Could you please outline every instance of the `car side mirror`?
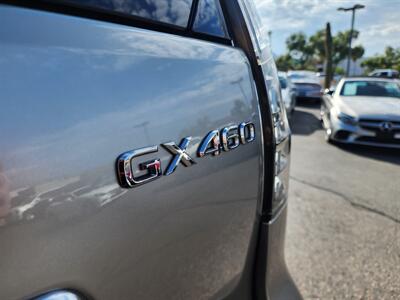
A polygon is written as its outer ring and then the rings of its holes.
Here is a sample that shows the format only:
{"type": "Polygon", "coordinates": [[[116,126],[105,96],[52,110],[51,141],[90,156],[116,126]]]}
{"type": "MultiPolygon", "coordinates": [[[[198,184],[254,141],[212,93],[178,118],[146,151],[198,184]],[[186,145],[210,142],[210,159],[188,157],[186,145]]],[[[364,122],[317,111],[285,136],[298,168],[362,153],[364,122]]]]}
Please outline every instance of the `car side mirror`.
{"type": "Polygon", "coordinates": [[[327,89],[329,88],[325,89],[323,94],[325,95],[329,95],[332,96],[334,92],[334,89],[327,89]]]}

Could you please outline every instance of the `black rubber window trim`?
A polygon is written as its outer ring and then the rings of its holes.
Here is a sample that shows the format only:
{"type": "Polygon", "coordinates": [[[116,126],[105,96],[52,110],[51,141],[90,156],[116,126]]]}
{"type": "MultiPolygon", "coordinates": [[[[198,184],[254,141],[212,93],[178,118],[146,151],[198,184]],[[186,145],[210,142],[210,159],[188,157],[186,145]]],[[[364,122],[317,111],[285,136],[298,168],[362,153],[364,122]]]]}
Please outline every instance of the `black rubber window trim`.
{"type": "Polygon", "coordinates": [[[193,26],[196,18],[199,4],[199,0],[193,0],[192,5],[191,11],[189,16],[188,25],[187,27],[189,31],[192,31],[193,26]]]}
{"type": "Polygon", "coordinates": [[[225,18],[229,32],[235,46],[243,50],[249,61],[256,85],[259,101],[263,129],[264,151],[264,193],[260,209],[261,219],[264,222],[268,222],[273,218],[272,209],[273,186],[274,180],[274,164],[275,146],[272,121],[267,89],[263,73],[261,68],[258,64],[257,60],[248,28],[238,2],[233,0],[221,0],[221,6],[224,12],[225,18]]]}
{"type": "Polygon", "coordinates": [[[201,33],[194,32],[188,28],[194,23],[195,16],[197,9],[198,0],[193,0],[190,14],[189,16],[188,27],[182,27],[171,24],[156,21],[136,16],[110,11],[103,9],[77,5],[60,1],[56,2],[49,0],[0,0],[0,4],[3,4],[39,10],[58,13],[73,16],[119,24],[171,34],[203,40],[225,45],[232,45],[231,39],[227,38],[218,37],[201,33]]]}

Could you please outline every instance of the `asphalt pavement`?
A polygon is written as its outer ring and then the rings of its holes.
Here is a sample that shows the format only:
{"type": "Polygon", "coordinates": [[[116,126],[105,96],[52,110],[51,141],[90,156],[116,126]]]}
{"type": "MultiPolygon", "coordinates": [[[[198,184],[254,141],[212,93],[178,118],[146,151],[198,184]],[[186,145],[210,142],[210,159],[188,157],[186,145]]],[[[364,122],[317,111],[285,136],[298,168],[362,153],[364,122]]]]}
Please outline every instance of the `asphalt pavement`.
{"type": "Polygon", "coordinates": [[[325,142],[323,132],[319,120],[319,105],[302,103],[297,107],[291,121],[293,136],[288,220],[286,240],[286,260],[292,276],[305,299],[400,299],[400,150],[356,146],[332,145],[325,142]]]}

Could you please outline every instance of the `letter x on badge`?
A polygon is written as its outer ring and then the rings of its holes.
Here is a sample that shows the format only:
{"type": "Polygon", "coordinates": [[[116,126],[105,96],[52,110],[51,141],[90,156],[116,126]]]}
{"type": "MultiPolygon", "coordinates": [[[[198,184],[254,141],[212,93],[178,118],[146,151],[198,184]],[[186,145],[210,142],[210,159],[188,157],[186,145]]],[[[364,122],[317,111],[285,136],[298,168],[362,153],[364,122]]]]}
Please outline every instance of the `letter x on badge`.
{"type": "Polygon", "coordinates": [[[174,142],[170,142],[162,144],[161,144],[164,148],[172,154],[174,155],[166,170],[165,175],[169,175],[173,173],[177,167],[177,166],[180,162],[185,166],[187,167],[192,165],[196,163],[186,152],[186,150],[192,138],[190,137],[185,137],[181,142],[178,147],[174,142]]]}

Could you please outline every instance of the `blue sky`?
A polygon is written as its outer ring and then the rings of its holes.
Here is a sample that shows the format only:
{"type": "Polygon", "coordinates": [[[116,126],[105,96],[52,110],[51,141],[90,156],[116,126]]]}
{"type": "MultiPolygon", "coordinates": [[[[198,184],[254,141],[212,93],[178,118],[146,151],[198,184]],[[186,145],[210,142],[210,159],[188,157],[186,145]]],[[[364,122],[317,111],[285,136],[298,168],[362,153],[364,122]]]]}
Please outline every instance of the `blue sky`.
{"type": "Polygon", "coordinates": [[[400,0],[361,0],[357,1],[339,0],[329,0],[325,1],[317,0],[256,0],[258,10],[268,29],[272,31],[272,37],[271,39],[273,52],[278,55],[283,54],[286,50],[285,40],[292,33],[301,31],[308,35],[312,34],[317,30],[325,27],[326,22],[330,21],[333,34],[337,32],[349,29],[351,21],[351,12],[343,12],[337,11],[337,7],[350,7],[358,3],[366,6],[366,8],[356,11],[355,28],[360,31],[360,35],[354,44],[362,44],[366,51],[364,56],[371,56],[377,53],[383,53],[385,46],[400,47],[400,0]]]}

